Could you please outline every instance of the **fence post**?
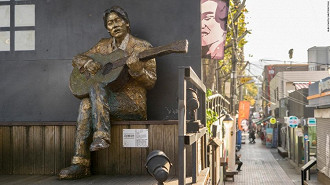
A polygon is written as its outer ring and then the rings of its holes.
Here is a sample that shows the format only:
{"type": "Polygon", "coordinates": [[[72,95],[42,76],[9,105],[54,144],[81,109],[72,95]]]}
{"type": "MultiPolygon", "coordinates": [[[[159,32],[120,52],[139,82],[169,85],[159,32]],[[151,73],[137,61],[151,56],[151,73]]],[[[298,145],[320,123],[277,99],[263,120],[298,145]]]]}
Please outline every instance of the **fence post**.
{"type": "Polygon", "coordinates": [[[186,133],[186,84],[186,80],[184,79],[185,73],[185,68],[181,67],[183,68],[179,68],[179,79],[178,88],[179,92],[178,97],[179,95],[178,110],[178,118],[179,116],[178,125],[178,151],[178,157],[179,181],[179,185],[185,185],[186,183],[186,149],[184,141],[184,137],[186,133]]]}

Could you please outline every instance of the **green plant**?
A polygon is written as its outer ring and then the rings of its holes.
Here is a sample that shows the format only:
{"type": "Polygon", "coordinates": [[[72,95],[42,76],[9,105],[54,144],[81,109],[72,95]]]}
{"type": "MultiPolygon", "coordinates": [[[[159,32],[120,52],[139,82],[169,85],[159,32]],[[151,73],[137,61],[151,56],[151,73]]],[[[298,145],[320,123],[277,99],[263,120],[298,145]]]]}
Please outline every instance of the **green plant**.
{"type": "Polygon", "coordinates": [[[211,135],[211,128],[210,128],[212,124],[216,121],[217,121],[219,116],[218,116],[217,112],[213,111],[213,110],[208,108],[206,111],[207,125],[208,131],[211,135]]]}

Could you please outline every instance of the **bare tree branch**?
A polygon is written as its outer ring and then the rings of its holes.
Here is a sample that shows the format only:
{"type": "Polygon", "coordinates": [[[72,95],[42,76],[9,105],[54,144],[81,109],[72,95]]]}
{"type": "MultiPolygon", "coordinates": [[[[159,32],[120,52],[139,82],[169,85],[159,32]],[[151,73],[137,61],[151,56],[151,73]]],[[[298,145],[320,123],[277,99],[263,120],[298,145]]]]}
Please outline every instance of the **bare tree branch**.
{"type": "Polygon", "coordinates": [[[245,4],[246,0],[243,0],[243,1],[239,6],[237,11],[234,16],[233,21],[234,22],[238,21],[237,20],[240,16],[241,14],[242,16],[242,11],[245,6],[245,4]]]}

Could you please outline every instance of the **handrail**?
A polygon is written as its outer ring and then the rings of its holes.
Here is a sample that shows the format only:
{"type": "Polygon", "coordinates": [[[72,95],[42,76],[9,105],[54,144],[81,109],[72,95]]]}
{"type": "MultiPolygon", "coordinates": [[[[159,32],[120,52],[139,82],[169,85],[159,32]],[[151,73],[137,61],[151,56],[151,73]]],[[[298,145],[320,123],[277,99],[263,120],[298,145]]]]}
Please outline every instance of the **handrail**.
{"type": "Polygon", "coordinates": [[[317,161],[315,158],[311,160],[307,163],[301,168],[301,181],[302,185],[304,185],[304,181],[306,180],[306,171],[310,169],[312,167],[317,163],[317,161]]]}
{"type": "Polygon", "coordinates": [[[230,102],[224,97],[220,94],[214,94],[208,97],[207,98],[207,108],[210,109],[218,114],[219,118],[221,117],[221,111],[224,109],[228,111],[230,107],[230,102]]]}
{"type": "Polygon", "coordinates": [[[208,100],[211,101],[211,100],[219,97],[225,101],[226,103],[230,104],[230,102],[220,94],[216,93],[218,94],[214,94],[208,97],[208,100]]]}

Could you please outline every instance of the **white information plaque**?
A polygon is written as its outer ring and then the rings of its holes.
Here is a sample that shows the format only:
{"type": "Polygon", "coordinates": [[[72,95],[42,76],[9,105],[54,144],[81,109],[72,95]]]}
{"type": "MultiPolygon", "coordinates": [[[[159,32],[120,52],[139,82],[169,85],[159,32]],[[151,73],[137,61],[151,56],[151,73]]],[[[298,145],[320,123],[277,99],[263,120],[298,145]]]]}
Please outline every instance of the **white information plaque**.
{"type": "Polygon", "coordinates": [[[148,129],[123,129],[123,147],[148,147],[148,129]]]}

